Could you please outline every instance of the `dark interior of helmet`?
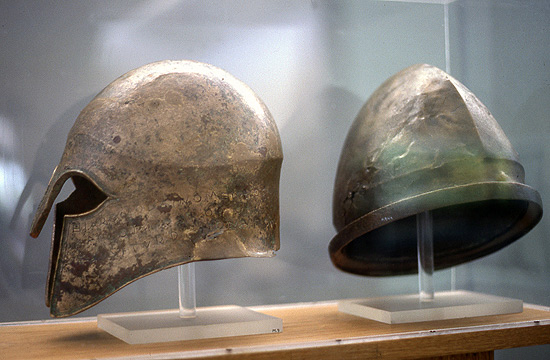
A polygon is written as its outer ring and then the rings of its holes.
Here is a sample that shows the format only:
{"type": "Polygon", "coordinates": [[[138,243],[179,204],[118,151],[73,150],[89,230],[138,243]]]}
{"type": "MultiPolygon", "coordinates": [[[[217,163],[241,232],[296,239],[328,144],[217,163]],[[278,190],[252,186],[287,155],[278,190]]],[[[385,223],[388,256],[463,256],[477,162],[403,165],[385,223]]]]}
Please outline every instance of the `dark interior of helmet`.
{"type": "Polygon", "coordinates": [[[96,208],[100,205],[107,199],[107,195],[103,192],[93,183],[87,179],[81,176],[73,176],[72,179],[75,189],[68,198],[56,205],[55,228],[55,240],[60,239],[61,233],[63,226],[63,222],[65,215],[69,215],[82,214],[90,211],[96,208]]]}
{"type": "MultiPolygon", "coordinates": [[[[434,260],[436,269],[452,266],[486,255],[507,245],[529,229],[523,229],[522,221],[527,211],[529,203],[525,201],[515,200],[489,200],[456,205],[432,210],[433,222],[434,260]]],[[[349,257],[364,263],[365,272],[374,276],[403,274],[416,272],[417,266],[417,231],[416,216],[410,216],[374,230],[356,239],[346,246],[344,253],[349,257]]]]}

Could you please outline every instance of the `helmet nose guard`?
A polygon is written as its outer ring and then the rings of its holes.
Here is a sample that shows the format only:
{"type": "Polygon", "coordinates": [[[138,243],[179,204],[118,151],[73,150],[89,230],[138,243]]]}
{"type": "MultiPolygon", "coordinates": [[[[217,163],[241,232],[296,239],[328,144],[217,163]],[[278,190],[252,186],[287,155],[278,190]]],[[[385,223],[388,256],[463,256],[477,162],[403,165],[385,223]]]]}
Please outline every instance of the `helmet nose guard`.
{"type": "Polygon", "coordinates": [[[32,225],[31,236],[38,235],[64,182],[71,177],[76,190],[64,201],[57,204],[52,241],[46,301],[52,315],[58,317],[74,315],[94,305],[133,281],[158,271],[187,262],[251,256],[260,257],[272,256],[279,247],[279,181],[282,153],[279,134],[273,118],[261,100],[244,84],[226,72],[211,65],[190,61],[161,61],[133,70],[112,82],[83,109],[69,133],[65,150],[59,165],[55,169],[32,225]]]}
{"type": "Polygon", "coordinates": [[[417,272],[416,233],[416,215],[425,211],[433,211],[434,267],[438,269],[454,266],[494,252],[516,240],[533,228],[542,216],[542,201],[537,191],[524,184],[524,171],[510,143],[490,112],[465,86],[444,72],[430,65],[420,64],[405,69],[390,78],[376,90],[360,111],[350,129],[341,154],[334,187],[333,206],[333,222],[338,233],[329,243],[329,253],[335,266],[345,271],[362,275],[379,276],[409,274],[417,272]]]}

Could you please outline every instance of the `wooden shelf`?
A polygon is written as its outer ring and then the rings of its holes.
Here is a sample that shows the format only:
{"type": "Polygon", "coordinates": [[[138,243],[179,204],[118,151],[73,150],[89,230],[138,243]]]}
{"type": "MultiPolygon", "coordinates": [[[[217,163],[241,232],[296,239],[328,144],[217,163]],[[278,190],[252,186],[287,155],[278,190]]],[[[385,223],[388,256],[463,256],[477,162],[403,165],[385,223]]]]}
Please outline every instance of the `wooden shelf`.
{"type": "Polygon", "coordinates": [[[415,359],[455,355],[452,359],[471,359],[492,358],[492,350],[550,343],[550,312],[548,308],[525,305],[523,313],[464,319],[426,322],[409,324],[389,325],[338,312],[336,302],[326,302],[251,308],[257,311],[283,319],[283,333],[138,345],[129,345],[98,328],[95,318],[67,321],[48,320],[40,322],[0,324],[0,359],[103,359],[108,358],[127,359],[170,359],[201,358],[207,359],[230,358],[259,359],[285,358],[302,359],[342,359],[346,358],[379,359],[415,359]]]}

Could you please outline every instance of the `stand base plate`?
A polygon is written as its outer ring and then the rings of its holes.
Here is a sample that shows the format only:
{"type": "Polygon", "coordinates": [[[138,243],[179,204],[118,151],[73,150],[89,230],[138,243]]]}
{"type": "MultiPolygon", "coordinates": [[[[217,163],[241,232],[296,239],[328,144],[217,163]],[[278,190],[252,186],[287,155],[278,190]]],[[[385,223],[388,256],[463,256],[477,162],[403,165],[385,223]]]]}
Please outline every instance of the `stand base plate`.
{"type": "Polygon", "coordinates": [[[168,310],[112,314],[103,314],[97,316],[98,327],[129,344],[138,344],[223,337],[282,332],[282,319],[256,312],[249,309],[237,306],[221,306],[219,307],[206,307],[197,309],[195,318],[179,318],[179,310],[168,310]]]}
{"type": "Polygon", "coordinates": [[[436,292],[432,301],[420,301],[419,294],[390,296],[375,298],[344,300],[338,302],[338,309],[342,312],[389,324],[393,324],[452,319],[513,313],[519,313],[523,311],[523,301],[519,300],[465,291],[436,292]]]}

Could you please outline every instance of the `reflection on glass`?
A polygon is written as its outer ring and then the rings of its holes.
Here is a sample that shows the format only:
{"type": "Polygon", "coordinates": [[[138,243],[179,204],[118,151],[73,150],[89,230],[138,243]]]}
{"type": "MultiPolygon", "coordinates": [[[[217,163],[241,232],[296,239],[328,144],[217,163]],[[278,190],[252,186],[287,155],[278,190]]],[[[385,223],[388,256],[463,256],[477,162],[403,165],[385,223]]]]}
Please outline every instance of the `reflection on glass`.
{"type": "MultiPolygon", "coordinates": [[[[20,143],[12,124],[6,117],[0,115],[0,221],[0,226],[3,230],[0,234],[0,241],[3,245],[0,254],[0,262],[5,263],[9,261],[15,261],[20,264],[22,262],[24,254],[24,244],[15,235],[12,231],[5,231],[9,228],[15,230],[13,226],[9,226],[8,219],[13,218],[14,212],[25,181],[24,169],[17,159],[17,148],[16,144],[20,143]],[[11,259],[4,259],[7,255],[11,259]]],[[[26,213],[31,212],[27,205],[25,209],[26,213]]],[[[20,214],[22,209],[20,208],[20,214]]]]}

